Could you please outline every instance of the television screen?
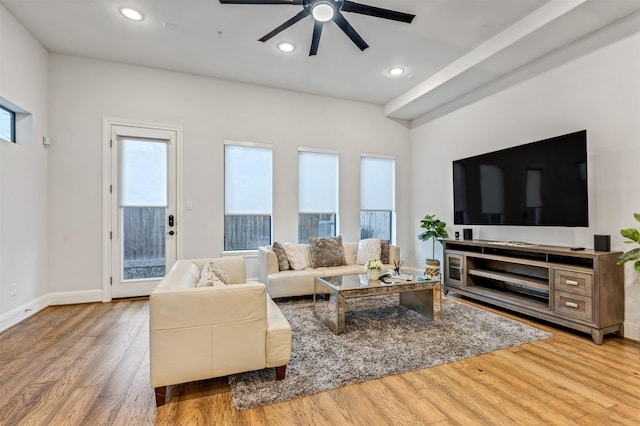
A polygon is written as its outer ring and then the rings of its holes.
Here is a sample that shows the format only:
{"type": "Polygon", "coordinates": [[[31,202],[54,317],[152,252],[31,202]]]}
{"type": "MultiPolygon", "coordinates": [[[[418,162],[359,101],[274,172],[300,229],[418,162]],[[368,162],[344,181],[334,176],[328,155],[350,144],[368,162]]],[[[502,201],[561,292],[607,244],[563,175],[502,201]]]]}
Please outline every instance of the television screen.
{"type": "Polygon", "coordinates": [[[515,225],[588,227],[588,207],[586,129],[577,132],[459,160],[453,162],[454,223],[460,225],[515,225]]]}

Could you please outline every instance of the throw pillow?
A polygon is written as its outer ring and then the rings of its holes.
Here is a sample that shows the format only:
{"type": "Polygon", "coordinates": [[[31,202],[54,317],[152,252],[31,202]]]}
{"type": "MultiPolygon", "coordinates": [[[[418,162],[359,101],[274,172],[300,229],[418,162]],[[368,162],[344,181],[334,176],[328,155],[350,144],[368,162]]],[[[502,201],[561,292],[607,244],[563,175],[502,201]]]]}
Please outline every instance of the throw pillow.
{"type": "Polygon", "coordinates": [[[383,264],[389,264],[390,258],[389,260],[390,254],[390,241],[388,240],[381,240],[381,255],[380,259],[383,264]]]}
{"type": "Polygon", "coordinates": [[[371,238],[365,239],[359,241],[358,245],[357,254],[357,258],[356,263],[358,264],[365,265],[369,259],[380,259],[381,255],[381,246],[380,239],[371,238]]]}
{"type": "Polygon", "coordinates": [[[295,244],[286,242],[281,244],[285,252],[290,265],[292,270],[302,270],[307,268],[311,265],[308,259],[308,246],[300,244],[295,244]]]}
{"type": "Polygon", "coordinates": [[[357,249],[358,243],[344,243],[343,241],[343,245],[345,253],[345,257],[347,265],[352,265],[356,264],[357,256],[357,249]]]}
{"type": "Polygon", "coordinates": [[[204,266],[201,273],[200,279],[197,285],[197,287],[207,286],[211,285],[215,286],[228,285],[231,283],[229,276],[212,260],[209,260],[204,266]]]}
{"type": "Polygon", "coordinates": [[[309,238],[309,248],[311,256],[312,268],[322,267],[341,266],[346,265],[345,253],[344,250],[341,236],[337,236],[335,237],[319,238],[313,237],[309,238]]]}
{"type": "Polygon", "coordinates": [[[280,271],[289,270],[291,269],[291,267],[286,254],[282,245],[278,242],[274,242],[272,248],[272,249],[275,254],[277,258],[280,271]]]}

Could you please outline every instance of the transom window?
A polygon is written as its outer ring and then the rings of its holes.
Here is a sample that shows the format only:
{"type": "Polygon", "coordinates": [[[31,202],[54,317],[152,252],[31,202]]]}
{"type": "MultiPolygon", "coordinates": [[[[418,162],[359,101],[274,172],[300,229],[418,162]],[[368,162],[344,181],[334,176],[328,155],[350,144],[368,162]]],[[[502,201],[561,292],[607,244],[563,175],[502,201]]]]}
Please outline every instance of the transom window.
{"type": "Polygon", "coordinates": [[[338,189],[338,155],[333,153],[317,152],[306,150],[299,150],[299,157],[298,208],[299,212],[298,227],[298,243],[307,243],[310,237],[326,237],[335,236],[337,231],[338,189]]]}
{"type": "Polygon", "coordinates": [[[252,250],[271,243],[272,231],[272,150],[270,146],[254,144],[239,144],[225,143],[225,200],[224,247],[225,251],[252,250]]]}
{"type": "Polygon", "coordinates": [[[395,162],[394,158],[362,155],[361,160],[360,200],[361,206],[360,218],[361,228],[361,238],[377,238],[392,241],[395,218],[395,162]]]}

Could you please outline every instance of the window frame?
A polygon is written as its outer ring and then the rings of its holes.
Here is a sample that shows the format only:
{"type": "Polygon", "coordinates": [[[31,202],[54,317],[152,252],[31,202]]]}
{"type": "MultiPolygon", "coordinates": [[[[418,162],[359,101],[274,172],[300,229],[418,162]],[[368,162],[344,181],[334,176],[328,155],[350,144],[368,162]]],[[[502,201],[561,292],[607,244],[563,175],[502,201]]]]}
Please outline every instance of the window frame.
{"type": "MultiPolygon", "coordinates": [[[[396,218],[397,176],[396,177],[397,170],[396,157],[392,155],[362,153],[360,156],[360,183],[361,187],[360,196],[360,235],[363,236],[363,224],[362,220],[363,216],[363,212],[388,212],[390,217],[389,230],[389,240],[391,243],[395,243],[396,227],[396,218]],[[362,189],[364,183],[362,179],[363,167],[362,168],[363,159],[374,159],[387,160],[392,161],[393,170],[392,168],[392,194],[391,196],[392,210],[370,209],[362,209],[363,198],[362,189]]],[[[373,235],[373,238],[379,238],[381,237],[373,235]]]]}
{"type": "MultiPolygon", "coordinates": [[[[324,149],[303,147],[298,147],[298,204],[297,208],[298,212],[298,227],[297,238],[299,243],[308,243],[308,238],[306,242],[302,240],[300,224],[301,224],[301,215],[315,215],[319,216],[326,215],[333,215],[333,235],[329,236],[336,236],[340,234],[339,229],[339,208],[340,186],[340,152],[338,151],[324,149]],[[301,195],[300,197],[301,185],[300,160],[301,154],[308,154],[327,155],[334,156],[336,161],[335,192],[335,211],[301,211],[301,195]]],[[[312,237],[318,237],[318,235],[309,236],[308,234],[307,238],[312,237]]]]}
{"type": "Polygon", "coordinates": [[[225,140],[223,146],[223,251],[227,253],[256,252],[262,244],[258,242],[257,247],[243,248],[228,248],[226,227],[227,225],[227,217],[235,216],[238,217],[268,217],[269,236],[267,245],[273,243],[273,153],[273,145],[269,144],[250,142],[225,140]],[[271,157],[270,167],[271,171],[270,181],[271,191],[270,199],[269,214],[248,214],[240,215],[236,213],[227,213],[227,166],[227,161],[226,150],[228,146],[244,148],[266,149],[270,151],[271,157]]]}
{"type": "Polygon", "coordinates": [[[9,113],[10,117],[10,124],[9,122],[10,130],[10,138],[8,139],[4,139],[6,138],[0,136],[0,139],[6,140],[10,142],[16,143],[16,112],[12,110],[1,104],[0,105],[0,109],[9,113]]]}

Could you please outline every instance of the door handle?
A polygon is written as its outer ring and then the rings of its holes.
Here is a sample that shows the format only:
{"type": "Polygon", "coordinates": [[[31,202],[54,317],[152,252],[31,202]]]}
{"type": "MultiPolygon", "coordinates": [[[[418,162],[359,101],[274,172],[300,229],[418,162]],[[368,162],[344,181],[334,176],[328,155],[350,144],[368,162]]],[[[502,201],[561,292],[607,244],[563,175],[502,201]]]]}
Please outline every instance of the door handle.
{"type": "Polygon", "coordinates": [[[171,230],[167,232],[168,235],[173,236],[175,233],[175,231],[171,230]]]}
{"type": "Polygon", "coordinates": [[[169,227],[173,227],[174,225],[174,215],[169,215],[168,218],[168,225],[169,227]]]}

